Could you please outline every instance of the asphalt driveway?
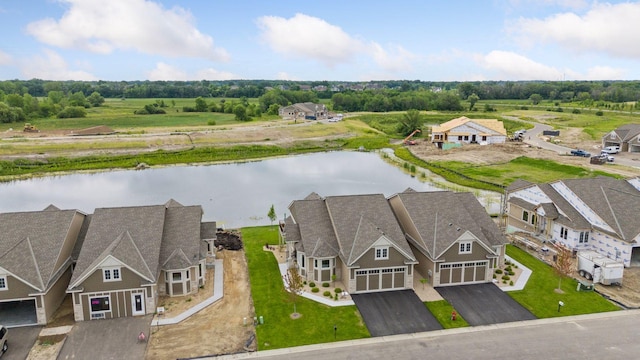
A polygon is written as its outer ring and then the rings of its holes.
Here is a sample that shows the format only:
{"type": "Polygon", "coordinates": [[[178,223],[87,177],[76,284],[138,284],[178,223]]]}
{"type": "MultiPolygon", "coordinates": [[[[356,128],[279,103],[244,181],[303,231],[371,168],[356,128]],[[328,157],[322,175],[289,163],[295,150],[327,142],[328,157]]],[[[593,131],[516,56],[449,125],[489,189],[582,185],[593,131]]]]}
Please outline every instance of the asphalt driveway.
{"type": "Polygon", "coordinates": [[[350,294],[353,300],[362,316],[371,336],[382,336],[398,334],[404,334],[442,329],[442,327],[435,318],[412,290],[403,290],[399,291],[390,291],[361,294],[350,294]]]}
{"type": "Polygon", "coordinates": [[[138,343],[137,337],[142,330],[148,339],[152,315],[140,317],[131,317],[101,320],[93,320],[77,322],[67,337],[58,357],[59,360],[76,359],[144,359],[145,352],[147,343],[138,343]]]}
{"type": "Polygon", "coordinates": [[[33,346],[35,343],[42,328],[41,326],[28,326],[26,327],[20,327],[10,328],[8,331],[8,345],[9,347],[6,353],[2,356],[1,360],[22,360],[26,359],[33,346]]]}
{"type": "Polygon", "coordinates": [[[537,319],[534,315],[518,303],[492,283],[485,284],[479,284],[441,287],[435,288],[442,297],[449,302],[468,323],[473,326],[537,319]]]}

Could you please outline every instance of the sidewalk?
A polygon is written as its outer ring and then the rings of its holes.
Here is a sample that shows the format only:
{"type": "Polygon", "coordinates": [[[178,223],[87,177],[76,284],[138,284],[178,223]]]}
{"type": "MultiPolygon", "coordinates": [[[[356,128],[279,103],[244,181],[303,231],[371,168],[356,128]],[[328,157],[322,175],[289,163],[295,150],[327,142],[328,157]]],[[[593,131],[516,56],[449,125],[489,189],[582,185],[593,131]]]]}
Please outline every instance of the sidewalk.
{"type": "Polygon", "coordinates": [[[219,300],[223,297],[224,287],[224,273],[223,260],[217,259],[214,263],[215,268],[214,273],[214,280],[213,295],[209,298],[172,318],[158,318],[162,315],[155,315],[153,320],[151,326],[171,325],[179,323],[196,313],[219,300]]]}

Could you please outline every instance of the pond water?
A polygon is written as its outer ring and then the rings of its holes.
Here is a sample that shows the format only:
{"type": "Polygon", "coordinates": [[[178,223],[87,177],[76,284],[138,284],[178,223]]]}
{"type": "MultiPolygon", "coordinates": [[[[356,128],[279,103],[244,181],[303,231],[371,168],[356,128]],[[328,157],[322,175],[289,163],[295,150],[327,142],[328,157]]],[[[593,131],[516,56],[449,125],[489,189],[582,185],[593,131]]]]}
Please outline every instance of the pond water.
{"type": "Polygon", "coordinates": [[[173,198],[184,205],[201,205],[204,210],[203,220],[217,221],[219,226],[230,228],[271,224],[267,216],[272,203],[280,220],[284,215],[291,201],[304,198],[313,191],[322,196],[379,193],[389,196],[410,187],[418,191],[432,191],[441,189],[434,183],[424,182],[407,174],[397,167],[386,162],[376,153],[354,152],[327,152],[242,163],[154,168],[140,171],[130,170],[74,174],[0,183],[0,212],[35,211],[52,204],[62,209],[77,209],[92,214],[95,208],[162,204],[173,198]]]}

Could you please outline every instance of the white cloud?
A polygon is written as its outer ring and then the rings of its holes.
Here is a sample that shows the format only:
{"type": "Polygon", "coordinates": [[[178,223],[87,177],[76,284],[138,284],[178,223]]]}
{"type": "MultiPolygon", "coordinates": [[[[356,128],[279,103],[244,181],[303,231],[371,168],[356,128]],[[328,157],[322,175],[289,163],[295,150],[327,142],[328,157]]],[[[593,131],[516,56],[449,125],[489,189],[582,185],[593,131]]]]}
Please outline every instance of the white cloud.
{"type": "Polygon", "coordinates": [[[521,55],[512,52],[495,50],[485,55],[477,55],[476,60],[482,67],[495,73],[492,77],[498,80],[557,80],[562,78],[563,74],[560,70],[536,62],[521,55]]]}
{"type": "Polygon", "coordinates": [[[369,58],[386,71],[394,71],[405,70],[410,67],[410,62],[416,57],[408,51],[400,46],[391,46],[393,51],[387,50],[374,41],[366,42],[345,32],[342,28],[331,24],[319,18],[298,13],[293,17],[288,19],[275,16],[265,16],[257,19],[257,23],[260,30],[262,40],[275,52],[294,58],[305,58],[319,61],[329,67],[352,61],[358,56],[364,56],[369,58]]]}
{"type": "Polygon", "coordinates": [[[278,72],[276,76],[276,79],[279,80],[299,80],[286,72],[278,72]]]}
{"type": "Polygon", "coordinates": [[[21,71],[25,77],[25,78],[30,79],[34,78],[46,80],[66,80],[89,81],[98,80],[97,77],[83,70],[70,70],[67,63],[58,53],[49,49],[44,49],[44,56],[36,56],[30,57],[21,63],[21,71]]]}
{"type": "Polygon", "coordinates": [[[0,50],[0,66],[3,66],[8,65],[12,63],[12,57],[8,54],[0,50]]]}
{"type": "Polygon", "coordinates": [[[143,53],[177,57],[188,57],[203,58],[215,61],[225,61],[230,58],[225,49],[215,47],[211,37],[202,33],[196,28],[193,16],[187,11],[179,7],[164,9],[160,3],[144,0],[57,0],[70,7],[59,20],[48,18],[27,24],[27,32],[45,44],[62,48],[79,49],[96,53],[108,54],[118,50],[135,50],[143,53]]]}
{"type": "Polygon", "coordinates": [[[223,72],[210,68],[200,70],[193,74],[191,74],[176,67],[162,62],[157,63],[155,68],[147,73],[147,78],[152,81],[177,81],[200,80],[229,80],[238,78],[239,77],[229,72],[223,72]]]}
{"type": "Polygon", "coordinates": [[[640,47],[636,46],[640,39],[640,3],[602,4],[597,3],[582,16],[572,12],[558,14],[542,19],[530,19],[522,18],[515,22],[511,30],[520,35],[522,40],[528,43],[535,43],[539,42],[554,43],[578,52],[589,51],[603,52],[618,57],[640,59],[640,47]]]}

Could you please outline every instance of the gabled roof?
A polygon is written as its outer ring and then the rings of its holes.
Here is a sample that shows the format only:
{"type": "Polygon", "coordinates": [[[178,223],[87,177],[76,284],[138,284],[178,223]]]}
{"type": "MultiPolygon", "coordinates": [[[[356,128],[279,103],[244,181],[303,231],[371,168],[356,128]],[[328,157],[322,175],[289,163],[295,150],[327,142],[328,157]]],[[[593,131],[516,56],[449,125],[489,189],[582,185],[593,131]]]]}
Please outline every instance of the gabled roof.
{"type": "Polygon", "coordinates": [[[348,261],[354,261],[376,241],[383,235],[410,260],[414,261],[415,259],[391,208],[386,198],[381,194],[337,196],[327,197],[325,201],[337,237],[342,259],[346,261],[348,266],[354,265],[348,261]]]}
{"type": "Polygon", "coordinates": [[[472,193],[458,193],[446,191],[435,191],[433,192],[407,192],[394,195],[400,199],[402,205],[411,218],[416,229],[420,235],[421,239],[413,239],[421,250],[436,260],[461,237],[465,232],[469,232],[490,249],[494,246],[506,244],[506,240],[501,232],[472,193]]]}
{"type": "Polygon", "coordinates": [[[61,259],[61,252],[76,216],[84,214],[76,210],[61,210],[51,205],[42,211],[6,213],[0,214],[0,266],[39,291],[46,291],[57,279],[56,275],[60,268],[68,259],[61,259]]]}
{"type": "Polygon", "coordinates": [[[164,229],[160,257],[160,262],[163,270],[183,269],[196,264],[206,255],[201,252],[201,220],[203,213],[201,206],[183,206],[176,203],[172,206],[167,208],[164,224],[164,229]],[[173,267],[178,265],[174,262],[167,262],[172,255],[178,249],[189,261],[180,263],[180,267],[173,267]]]}
{"type": "Polygon", "coordinates": [[[640,124],[626,124],[621,126],[614,130],[613,131],[621,138],[623,142],[628,141],[634,137],[638,135],[640,135],[640,124]]]}
{"type": "Polygon", "coordinates": [[[293,220],[298,227],[288,228],[285,222],[285,230],[287,233],[287,241],[293,241],[297,231],[302,245],[301,249],[309,256],[318,257],[333,257],[337,255],[339,247],[337,241],[329,215],[323,198],[318,199],[293,201],[289,208],[293,220]],[[292,230],[292,236],[288,233],[292,230]]]}
{"type": "Polygon", "coordinates": [[[462,116],[462,117],[457,118],[441,124],[437,126],[433,126],[432,131],[434,133],[442,133],[447,132],[455,128],[466,124],[467,125],[472,126],[475,124],[490,130],[495,133],[506,136],[506,130],[503,123],[496,119],[470,119],[466,117],[462,116]]]}
{"type": "Polygon", "coordinates": [[[533,185],[535,185],[535,183],[520,179],[516,179],[516,180],[512,182],[509,186],[507,186],[505,190],[507,193],[510,192],[529,187],[533,185]]]}
{"type": "Polygon", "coordinates": [[[81,281],[95,271],[97,266],[110,254],[125,265],[133,269],[149,269],[145,275],[149,276],[150,282],[156,282],[159,271],[159,257],[162,240],[166,208],[163,204],[154,206],[121,207],[111,208],[99,208],[95,210],[88,228],[86,237],[78,258],[77,264],[73,274],[69,288],[79,286],[81,281]],[[139,253],[140,257],[123,250],[136,248],[135,253],[139,253]]]}

